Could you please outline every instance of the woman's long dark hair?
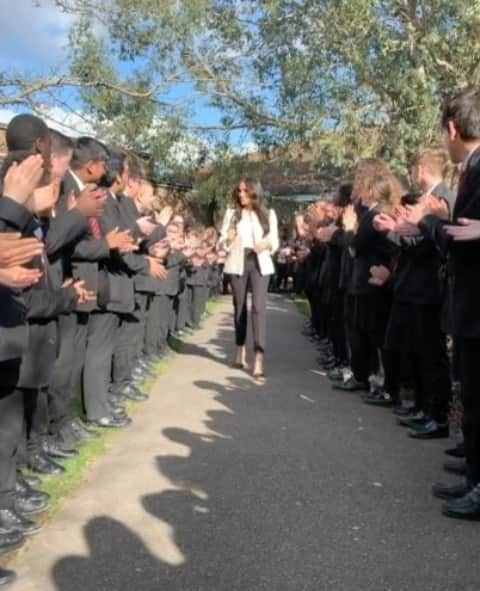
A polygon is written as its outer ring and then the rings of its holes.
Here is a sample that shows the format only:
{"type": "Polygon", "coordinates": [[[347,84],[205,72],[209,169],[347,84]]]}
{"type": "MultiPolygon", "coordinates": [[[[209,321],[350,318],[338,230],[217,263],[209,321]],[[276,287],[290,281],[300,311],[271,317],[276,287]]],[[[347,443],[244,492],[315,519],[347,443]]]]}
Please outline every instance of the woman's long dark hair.
{"type": "Polygon", "coordinates": [[[241,184],[245,184],[252,203],[252,208],[259,220],[263,230],[264,236],[268,234],[270,230],[269,215],[269,211],[264,207],[263,202],[264,191],[261,183],[257,180],[250,177],[242,177],[233,193],[236,210],[234,217],[237,224],[240,221],[242,212],[242,207],[239,198],[239,188],[241,184]]]}

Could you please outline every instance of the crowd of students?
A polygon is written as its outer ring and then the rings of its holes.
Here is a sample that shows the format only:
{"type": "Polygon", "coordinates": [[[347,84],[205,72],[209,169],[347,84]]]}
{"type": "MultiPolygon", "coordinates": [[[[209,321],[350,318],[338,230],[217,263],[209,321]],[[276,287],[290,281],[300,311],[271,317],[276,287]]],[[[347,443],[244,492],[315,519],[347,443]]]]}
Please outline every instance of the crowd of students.
{"type": "MultiPolygon", "coordinates": [[[[162,206],[155,193],[155,185],[137,160],[88,136],[73,140],[49,128],[40,118],[26,114],[13,118],[6,131],[8,152],[1,166],[0,181],[0,553],[20,547],[27,537],[41,529],[31,516],[48,509],[49,495],[38,489],[41,476],[63,474],[62,460],[77,455],[79,445],[96,437],[103,428],[125,428],[131,421],[125,406],[126,400],[145,401],[147,397],[138,386],[155,371],[156,365],[169,354],[169,336],[180,336],[200,325],[208,298],[220,292],[222,285],[222,268],[226,254],[217,247],[218,239],[215,228],[205,228],[172,205],[162,206]]],[[[11,583],[15,573],[0,570],[0,586],[11,583]]]]}
{"type": "Polygon", "coordinates": [[[478,272],[480,257],[480,91],[465,91],[446,100],[441,121],[446,142],[419,150],[412,163],[411,174],[412,188],[406,188],[383,161],[371,158],[360,161],[353,172],[353,182],[341,184],[332,203],[320,202],[309,207],[297,221],[297,233],[304,242],[299,270],[310,305],[311,321],[305,332],[317,344],[320,351],[319,364],[335,390],[360,393],[365,404],[391,408],[399,424],[408,428],[408,435],[416,440],[450,437],[451,429],[449,418],[452,399],[452,383],[458,383],[462,409],[462,437],[457,446],[446,450],[447,454],[463,460],[444,464],[445,470],[461,476],[462,480],[448,484],[433,484],[433,495],[446,501],[441,510],[449,517],[471,520],[480,520],[480,397],[477,365],[480,358],[480,276],[478,272]],[[452,164],[456,182],[447,183],[447,170],[452,164]],[[404,400],[409,389],[412,394],[413,405],[404,400]]]}
{"type": "MultiPolygon", "coordinates": [[[[39,476],[63,473],[62,459],[76,456],[80,444],[97,436],[102,428],[123,428],[131,423],[124,404],[127,399],[142,401],[148,397],[138,387],[169,353],[168,338],[199,326],[209,296],[226,289],[221,272],[227,253],[220,249],[216,228],[205,228],[156,198],[155,185],[140,164],[122,151],[85,136],[74,140],[50,129],[35,115],[19,115],[10,122],[6,136],[8,149],[0,173],[0,552],[17,548],[40,527],[30,516],[48,508],[49,496],[38,489],[39,476]]],[[[399,424],[416,440],[450,437],[449,415],[453,381],[459,384],[463,410],[462,441],[446,452],[464,461],[445,464],[446,470],[462,476],[461,482],[433,485],[433,495],[445,500],[442,513],[453,518],[480,520],[480,397],[477,392],[477,365],[480,354],[480,276],[477,271],[480,258],[480,92],[466,90],[447,101],[441,114],[446,146],[434,145],[418,151],[411,165],[412,189],[405,186],[382,160],[362,159],[354,169],[352,182],[341,184],[332,202],[317,202],[298,218],[296,241],[284,244],[277,255],[276,289],[284,289],[292,275],[296,292],[304,290],[310,303],[311,319],[305,332],[320,349],[319,364],[337,391],[359,392],[365,404],[391,408],[399,424]],[[456,183],[447,182],[447,170],[452,162],[458,174],[456,183]],[[413,404],[405,404],[404,388],[412,390],[413,404]]],[[[9,584],[15,574],[0,569],[0,585],[9,584]]]]}

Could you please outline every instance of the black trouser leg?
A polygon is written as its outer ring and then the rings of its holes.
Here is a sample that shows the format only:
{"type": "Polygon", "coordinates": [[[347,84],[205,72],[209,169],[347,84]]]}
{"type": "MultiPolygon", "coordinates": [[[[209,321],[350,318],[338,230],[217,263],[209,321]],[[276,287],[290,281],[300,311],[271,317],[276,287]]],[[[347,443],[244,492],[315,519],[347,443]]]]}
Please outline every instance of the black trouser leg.
{"type": "Polygon", "coordinates": [[[446,337],[441,331],[439,327],[435,327],[432,331],[429,348],[425,351],[421,361],[423,372],[424,389],[427,399],[426,404],[428,408],[427,413],[430,417],[438,422],[443,423],[448,420],[449,409],[452,396],[452,391],[450,367],[446,343],[446,337]]]}
{"type": "Polygon", "coordinates": [[[113,359],[113,389],[117,390],[129,384],[131,380],[131,375],[135,359],[136,338],[138,334],[138,321],[133,315],[120,315],[120,322],[115,343],[113,359]]]}
{"type": "Polygon", "coordinates": [[[90,314],[88,326],[87,343],[83,376],[83,399],[88,420],[97,420],[110,414],[108,402],[108,394],[111,377],[112,358],[119,321],[118,315],[108,312],[100,312],[90,314]]]}
{"type": "Polygon", "coordinates": [[[84,368],[87,340],[89,314],[83,313],[75,314],[76,320],[74,342],[74,353],[70,385],[71,395],[74,400],[74,404],[77,408],[78,401],[81,397],[83,368],[84,368]]]}
{"type": "Polygon", "coordinates": [[[237,346],[244,346],[246,341],[247,331],[247,297],[248,277],[245,275],[232,275],[230,278],[230,282],[232,287],[234,311],[234,320],[236,343],[237,346]]]}
{"type": "Polygon", "coordinates": [[[348,361],[348,356],[346,338],[344,305],[345,301],[343,291],[337,291],[332,300],[332,319],[331,332],[334,356],[337,361],[343,364],[348,361]]]}
{"type": "Polygon", "coordinates": [[[146,327],[147,307],[148,307],[149,295],[145,293],[136,293],[135,296],[136,303],[134,315],[138,322],[134,354],[135,361],[139,359],[142,356],[144,348],[144,340],[146,327]]]}
{"type": "Polygon", "coordinates": [[[160,328],[160,295],[154,295],[150,300],[148,309],[145,330],[145,353],[150,356],[158,354],[158,335],[160,328]]]}
{"type": "Polygon", "coordinates": [[[167,344],[168,335],[170,323],[170,318],[172,306],[172,300],[170,296],[166,295],[158,295],[158,316],[157,349],[158,352],[163,352],[167,344]]]}
{"type": "Polygon", "coordinates": [[[188,298],[187,287],[183,291],[178,294],[177,299],[177,314],[176,331],[183,331],[185,330],[188,318],[188,298]]]}
{"type": "Polygon", "coordinates": [[[18,447],[22,436],[24,419],[24,407],[23,392],[13,387],[0,387],[0,509],[8,509],[13,508],[16,476],[16,459],[18,447]]]}
{"type": "Polygon", "coordinates": [[[76,329],[76,314],[72,314],[59,316],[58,325],[60,344],[59,355],[55,364],[51,382],[48,389],[49,397],[50,430],[54,433],[58,432],[66,422],[73,420],[78,414],[78,408],[77,404],[78,394],[71,386],[72,370],[74,359],[76,345],[75,341],[76,329]]]}
{"type": "Polygon", "coordinates": [[[394,403],[398,403],[400,400],[400,391],[403,360],[402,354],[396,351],[388,350],[382,350],[382,362],[384,370],[384,389],[393,399],[394,403]]]}
{"type": "Polygon", "coordinates": [[[463,407],[464,411],[463,418],[463,431],[465,447],[465,454],[467,466],[467,478],[475,485],[480,483],[480,404],[478,372],[478,368],[480,356],[480,339],[470,339],[458,338],[456,342],[458,349],[458,357],[463,407]]]}
{"type": "Polygon", "coordinates": [[[191,309],[192,319],[192,323],[194,327],[198,327],[201,321],[202,316],[204,307],[204,290],[203,286],[193,286],[192,294],[191,309]]]}
{"type": "Polygon", "coordinates": [[[370,373],[371,361],[372,353],[369,340],[368,335],[359,328],[354,326],[351,330],[350,336],[351,348],[351,368],[354,375],[357,380],[363,382],[368,382],[368,378],[370,373]]]}
{"type": "Polygon", "coordinates": [[[24,435],[26,439],[25,445],[26,455],[32,455],[41,451],[42,443],[48,435],[48,397],[46,389],[22,389],[24,400],[24,416],[25,422],[24,431],[24,435]]]}
{"type": "Polygon", "coordinates": [[[252,328],[254,343],[254,351],[260,353],[265,352],[266,342],[266,315],[268,287],[270,276],[261,276],[258,264],[255,257],[255,262],[251,266],[249,273],[249,277],[252,294],[252,328]]]}

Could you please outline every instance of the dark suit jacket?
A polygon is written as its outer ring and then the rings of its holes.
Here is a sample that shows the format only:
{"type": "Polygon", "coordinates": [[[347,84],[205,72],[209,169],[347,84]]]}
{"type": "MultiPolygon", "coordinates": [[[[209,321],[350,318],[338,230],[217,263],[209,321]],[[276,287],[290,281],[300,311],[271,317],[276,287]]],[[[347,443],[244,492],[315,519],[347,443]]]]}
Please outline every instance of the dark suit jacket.
{"type": "MultiPolygon", "coordinates": [[[[21,359],[28,346],[28,336],[27,309],[23,295],[20,290],[13,290],[0,285],[0,367],[1,383],[2,387],[17,386],[21,359]]],[[[36,226],[35,221],[29,210],[3,195],[0,199],[0,232],[13,231],[19,232],[24,236],[30,236],[36,226]]]]}
{"type": "MultiPolygon", "coordinates": [[[[419,227],[434,240],[442,255],[449,255],[449,271],[451,275],[452,299],[452,332],[456,337],[471,338],[480,338],[480,316],[479,312],[480,292],[480,275],[478,271],[480,258],[480,241],[462,242],[453,242],[446,233],[444,227],[445,223],[434,216],[425,216],[419,227]]],[[[460,185],[453,213],[453,220],[463,217],[475,219],[480,219],[480,147],[472,155],[468,163],[460,185]]]]}
{"type": "Polygon", "coordinates": [[[369,284],[370,274],[370,267],[380,265],[391,268],[394,256],[398,252],[398,248],[383,234],[377,231],[373,226],[373,219],[379,212],[375,207],[366,212],[360,219],[358,230],[351,242],[350,249],[354,259],[352,277],[351,293],[354,295],[365,295],[377,293],[381,288],[369,284]]]}
{"type": "MultiPolygon", "coordinates": [[[[110,250],[105,239],[94,239],[88,221],[86,222],[83,233],[74,241],[66,258],[66,264],[64,270],[67,276],[71,276],[77,280],[84,280],[86,288],[98,294],[100,288],[98,270],[98,262],[110,258],[110,250]]],[[[62,191],[58,206],[58,211],[65,211],[66,209],[68,195],[72,190],[77,197],[80,192],[80,189],[70,172],[67,172],[63,181],[62,191]]],[[[97,308],[94,302],[78,305],[78,311],[89,312],[97,308]]]]}

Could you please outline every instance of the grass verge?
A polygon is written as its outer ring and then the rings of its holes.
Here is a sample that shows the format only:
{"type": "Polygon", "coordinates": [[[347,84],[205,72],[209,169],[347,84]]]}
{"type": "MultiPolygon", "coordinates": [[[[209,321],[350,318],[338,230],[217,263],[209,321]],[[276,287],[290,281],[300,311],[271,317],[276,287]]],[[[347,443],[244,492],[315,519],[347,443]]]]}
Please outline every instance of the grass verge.
{"type": "Polygon", "coordinates": [[[301,314],[309,317],[310,315],[310,306],[306,296],[294,294],[290,296],[290,298],[295,304],[297,308],[301,314]]]}

